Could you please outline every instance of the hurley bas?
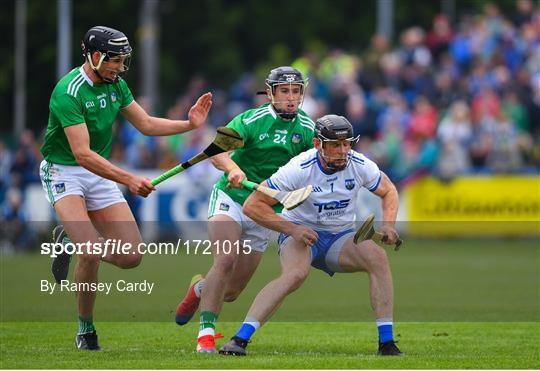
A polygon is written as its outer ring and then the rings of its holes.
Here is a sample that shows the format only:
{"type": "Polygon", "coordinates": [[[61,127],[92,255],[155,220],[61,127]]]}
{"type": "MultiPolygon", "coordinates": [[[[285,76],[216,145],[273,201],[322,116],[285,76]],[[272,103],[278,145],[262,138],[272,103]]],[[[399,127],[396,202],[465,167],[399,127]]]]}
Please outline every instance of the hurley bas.
{"type": "Polygon", "coordinates": [[[115,282],[86,283],[82,282],[72,282],[68,280],[63,280],[58,284],[54,282],[50,282],[47,280],[41,280],[40,285],[40,291],[48,293],[52,295],[58,288],[58,292],[77,292],[81,291],[98,292],[104,292],[105,294],[109,294],[113,288],[120,292],[143,292],[149,295],[152,293],[155,283],[145,280],[141,282],[128,282],[124,280],[119,280],[115,282]]]}

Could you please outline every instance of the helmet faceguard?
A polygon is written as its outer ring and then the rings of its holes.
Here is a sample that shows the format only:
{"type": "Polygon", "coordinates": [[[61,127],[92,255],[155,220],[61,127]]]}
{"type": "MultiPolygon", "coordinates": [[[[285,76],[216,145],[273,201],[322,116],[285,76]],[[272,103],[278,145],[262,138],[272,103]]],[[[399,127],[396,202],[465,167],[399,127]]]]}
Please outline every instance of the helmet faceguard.
{"type": "Polygon", "coordinates": [[[93,71],[106,83],[116,83],[124,73],[128,71],[131,59],[132,48],[125,34],[117,30],[107,27],[101,26],[97,26],[90,29],[86,34],[82,42],[83,56],[89,64],[93,71]],[[114,70],[116,77],[112,79],[103,76],[99,71],[103,62],[107,62],[111,59],[118,57],[123,57],[123,66],[120,71],[114,70]],[[100,53],[99,61],[95,65],[92,59],[93,52],[100,53]]]}
{"type": "Polygon", "coordinates": [[[343,140],[350,142],[351,148],[355,145],[359,138],[359,136],[354,137],[352,125],[345,117],[336,115],[326,115],[316,120],[315,131],[315,137],[320,141],[321,145],[318,149],[320,153],[320,157],[324,164],[332,173],[338,171],[345,169],[348,165],[351,153],[347,154],[345,165],[338,166],[332,163],[333,160],[343,160],[337,157],[332,157],[326,154],[324,150],[324,144],[327,142],[335,142],[343,140]]]}
{"type": "Polygon", "coordinates": [[[301,96],[298,102],[298,107],[302,106],[305,90],[308,83],[308,79],[303,77],[302,73],[296,69],[288,66],[282,66],[284,67],[279,67],[272,70],[265,81],[267,87],[270,93],[271,98],[271,102],[277,114],[283,119],[289,121],[294,119],[298,113],[298,109],[294,112],[285,112],[276,107],[276,103],[289,103],[284,101],[276,101],[275,99],[276,87],[280,85],[288,85],[292,88],[293,85],[300,85],[301,89],[301,96]]]}

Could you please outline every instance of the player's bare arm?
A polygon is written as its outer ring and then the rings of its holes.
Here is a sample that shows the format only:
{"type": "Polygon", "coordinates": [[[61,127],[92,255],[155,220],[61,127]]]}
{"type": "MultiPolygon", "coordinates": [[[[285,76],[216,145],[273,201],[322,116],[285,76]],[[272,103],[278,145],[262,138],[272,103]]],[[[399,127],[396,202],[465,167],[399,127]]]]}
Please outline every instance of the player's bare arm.
{"type": "Polygon", "coordinates": [[[242,188],[242,181],[247,178],[244,172],[240,168],[230,157],[230,152],[226,152],[212,157],[211,160],[212,164],[219,170],[223,171],[228,174],[228,180],[231,186],[237,188],[242,188]]]}
{"type": "Polygon", "coordinates": [[[395,222],[397,218],[399,203],[399,198],[397,190],[394,184],[390,180],[387,175],[381,172],[381,181],[377,189],[374,193],[381,198],[382,204],[383,220],[381,230],[387,237],[385,243],[390,245],[395,244],[399,237],[399,235],[395,228],[395,222]]]}
{"type": "MultiPolygon", "coordinates": [[[[278,201],[266,195],[259,192],[253,192],[246,200],[243,207],[243,212],[259,224],[265,227],[291,236],[296,240],[308,246],[313,245],[317,240],[318,236],[316,232],[310,228],[302,225],[295,224],[276,214],[271,206],[275,205],[278,201]]],[[[260,184],[266,186],[268,186],[266,181],[260,184]]]]}
{"type": "Polygon", "coordinates": [[[126,185],[132,193],[140,195],[144,197],[148,196],[155,188],[151,183],[149,179],[132,174],[116,166],[95,152],[91,150],[88,130],[86,124],[82,123],[81,124],[69,126],[64,129],[67,138],[75,158],[79,165],[98,175],[116,182],[126,185]]]}
{"type": "Polygon", "coordinates": [[[191,108],[188,114],[189,120],[173,120],[151,116],[135,101],[126,107],[120,110],[123,116],[137,128],[142,133],[149,136],[162,136],[178,134],[202,127],[207,118],[208,113],[212,105],[212,94],[209,92],[202,95],[191,108]]]}

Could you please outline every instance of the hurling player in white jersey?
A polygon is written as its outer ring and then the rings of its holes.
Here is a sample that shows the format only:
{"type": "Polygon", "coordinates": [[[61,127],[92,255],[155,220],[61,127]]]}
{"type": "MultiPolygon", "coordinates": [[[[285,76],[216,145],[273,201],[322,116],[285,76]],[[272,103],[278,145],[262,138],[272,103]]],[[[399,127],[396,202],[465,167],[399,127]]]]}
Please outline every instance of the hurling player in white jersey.
{"type": "Polygon", "coordinates": [[[281,216],[276,214],[271,207],[277,201],[259,192],[252,193],[243,206],[244,213],[263,226],[279,232],[280,257],[282,269],[280,276],[266,285],[256,297],[241,327],[234,337],[220,349],[220,354],[245,355],[247,345],[255,331],[268,320],[281,304],[287,295],[299,288],[309,274],[310,265],[331,275],[337,272],[365,272],[369,275],[371,304],[375,314],[379,336],[378,354],[393,356],[402,354],[393,340],[393,284],[386,252],[371,239],[357,244],[353,242],[357,192],[363,186],[382,199],[383,222],[381,230],[386,237],[384,242],[390,245],[397,242],[399,236],[394,226],[398,209],[398,194],[394,185],[375,163],[351,148],[355,142],[352,126],[344,116],[326,115],[317,120],[315,129],[314,148],[293,158],[262,184],[278,190],[290,191],[311,184],[314,190],[308,199],[300,206],[292,210],[284,210],[281,216]]]}

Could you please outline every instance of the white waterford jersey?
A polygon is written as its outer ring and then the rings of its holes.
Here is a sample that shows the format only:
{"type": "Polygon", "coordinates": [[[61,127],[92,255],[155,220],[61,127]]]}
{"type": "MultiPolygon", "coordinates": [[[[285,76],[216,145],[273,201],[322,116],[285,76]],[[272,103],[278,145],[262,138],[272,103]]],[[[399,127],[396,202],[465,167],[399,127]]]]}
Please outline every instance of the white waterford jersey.
{"type": "Polygon", "coordinates": [[[344,170],[329,174],[325,173],[317,153],[317,149],[311,149],[294,157],[267,180],[268,185],[275,189],[289,191],[309,185],[313,185],[313,191],[308,199],[300,206],[292,210],[283,210],[282,215],[287,220],[311,227],[315,230],[337,233],[354,227],[357,209],[357,194],[360,188],[364,187],[373,192],[378,188],[381,178],[381,174],[377,165],[360,153],[353,151],[349,152],[349,161],[347,166],[344,170]]]}

